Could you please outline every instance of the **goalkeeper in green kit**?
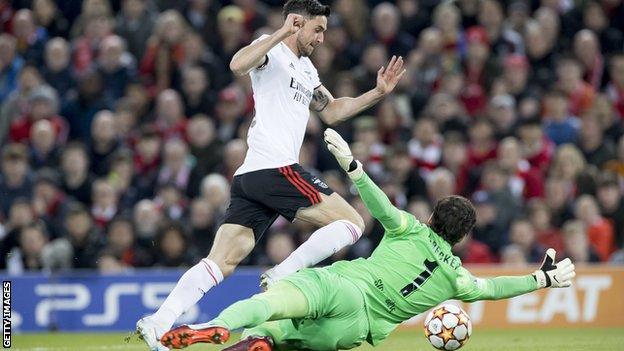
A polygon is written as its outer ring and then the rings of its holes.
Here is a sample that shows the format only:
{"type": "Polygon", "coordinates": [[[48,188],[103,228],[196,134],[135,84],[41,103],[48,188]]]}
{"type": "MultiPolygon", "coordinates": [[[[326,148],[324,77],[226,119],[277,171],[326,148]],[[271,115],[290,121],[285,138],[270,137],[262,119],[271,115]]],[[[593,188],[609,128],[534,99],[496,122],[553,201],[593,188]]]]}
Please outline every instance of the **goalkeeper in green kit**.
{"type": "Polygon", "coordinates": [[[167,347],[182,348],[197,342],[223,343],[229,338],[230,330],[245,328],[242,341],[224,350],[231,351],[315,350],[337,350],[354,348],[366,342],[377,346],[401,323],[449,299],[457,299],[468,302],[509,298],[547,287],[569,287],[575,274],[574,266],[568,258],[555,264],[555,250],[549,249],[539,270],[523,276],[505,276],[488,279],[474,277],[463,267],[459,258],[453,255],[451,248],[473,229],[475,222],[475,210],[468,200],[459,196],[449,196],[438,201],[428,222],[422,224],[412,215],[393,206],[385,194],[368,177],[359,161],[354,160],[348,145],[335,130],[327,129],[324,138],[329,150],[354,183],[363,201],[370,212],[385,228],[384,238],[369,258],[337,262],[328,267],[304,269],[270,286],[267,291],[238,302],[225,309],[216,319],[204,324],[180,326],[164,334],[160,341],[167,347]]]}

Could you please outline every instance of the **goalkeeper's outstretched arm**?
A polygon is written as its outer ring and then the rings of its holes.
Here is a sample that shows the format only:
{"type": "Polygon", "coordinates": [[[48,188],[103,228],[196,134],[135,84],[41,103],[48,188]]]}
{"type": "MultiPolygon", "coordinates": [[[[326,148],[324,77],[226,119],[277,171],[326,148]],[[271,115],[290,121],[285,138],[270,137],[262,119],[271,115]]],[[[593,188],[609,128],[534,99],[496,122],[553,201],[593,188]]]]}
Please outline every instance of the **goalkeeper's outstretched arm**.
{"type": "Polygon", "coordinates": [[[387,233],[391,234],[403,231],[408,224],[407,216],[409,215],[392,205],[385,193],[372,181],[364,171],[361,163],[353,158],[351,151],[347,143],[338,133],[331,129],[326,129],[324,136],[325,141],[329,150],[335,157],[340,165],[347,173],[355,185],[365,205],[373,217],[380,221],[387,233]]]}
{"type": "Polygon", "coordinates": [[[460,273],[456,283],[457,289],[456,298],[466,302],[472,302],[480,300],[495,300],[509,298],[528,293],[543,288],[551,287],[556,288],[569,287],[575,275],[574,266],[568,257],[555,265],[555,250],[551,248],[547,250],[542,266],[532,274],[521,276],[504,276],[492,278],[480,278],[472,276],[465,268],[459,267],[460,273]]]}

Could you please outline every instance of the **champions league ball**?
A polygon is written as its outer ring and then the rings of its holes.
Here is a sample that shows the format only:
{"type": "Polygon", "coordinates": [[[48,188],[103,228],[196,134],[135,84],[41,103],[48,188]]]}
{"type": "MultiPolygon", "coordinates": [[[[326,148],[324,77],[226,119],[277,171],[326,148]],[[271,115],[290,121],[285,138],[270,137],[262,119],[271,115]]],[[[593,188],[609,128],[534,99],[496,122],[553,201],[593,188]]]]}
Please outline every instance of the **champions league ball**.
{"type": "Polygon", "coordinates": [[[472,332],[472,324],[469,317],[463,309],[454,305],[448,304],[444,304],[433,310],[427,315],[424,325],[425,336],[435,349],[444,350],[456,350],[462,347],[468,340],[472,332]]]}

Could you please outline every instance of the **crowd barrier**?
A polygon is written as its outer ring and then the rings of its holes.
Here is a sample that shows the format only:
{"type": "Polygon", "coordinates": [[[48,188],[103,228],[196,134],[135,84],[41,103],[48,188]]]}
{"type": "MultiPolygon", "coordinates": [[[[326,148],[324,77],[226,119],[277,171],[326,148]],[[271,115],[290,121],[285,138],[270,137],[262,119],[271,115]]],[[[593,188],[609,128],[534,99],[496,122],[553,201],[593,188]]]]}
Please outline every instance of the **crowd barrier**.
{"type": "MultiPolygon", "coordinates": [[[[45,274],[28,274],[21,276],[0,275],[3,281],[11,281],[11,318],[13,331],[33,332],[50,330],[73,331],[123,331],[132,330],[137,319],[146,314],[153,312],[162,302],[183,272],[179,270],[137,270],[125,274],[107,275],[84,271],[68,274],[55,275],[45,274]]],[[[569,326],[624,327],[624,267],[606,266],[578,267],[576,280],[572,288],[543,290],[508,300],[494,301],[485,301],[462,305],[471,317],[475,325],[481,327],[511,328],[522,327],[564,327],[569,326]]],[[[260,270],[251,268],[239,270],[217,288],[210,291],[198,304],[180,318],[179,323],[205,322],[211,319],[229,304],[258,292],[258,286],[260,270]]],[[[487,276],[525,274],[528,269],[507,269],[497,267],[468,267],[476,276],[487,276]]],[[[405,323],[405,327],[421,326],[423,314],[405,323]]]]}

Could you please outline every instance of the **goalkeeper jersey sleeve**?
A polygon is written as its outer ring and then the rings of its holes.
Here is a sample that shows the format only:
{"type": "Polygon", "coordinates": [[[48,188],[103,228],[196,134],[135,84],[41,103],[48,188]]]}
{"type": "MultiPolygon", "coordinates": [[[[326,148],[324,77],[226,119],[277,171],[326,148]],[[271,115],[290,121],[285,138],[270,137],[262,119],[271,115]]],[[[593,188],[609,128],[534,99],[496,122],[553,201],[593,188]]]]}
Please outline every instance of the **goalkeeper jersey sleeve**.
{"type": "Polygon", "coordinates": [[[493,278],[484,278],[474,277],[468,270],[463,267],[459,267],[457,271],[456,286],[456,298],[466,302],[472,302],[480,300],[495,300],[509,298],[528,293],[538,289],[537,281],[531,274],[520,276],[501,276],[493,278]]]}

